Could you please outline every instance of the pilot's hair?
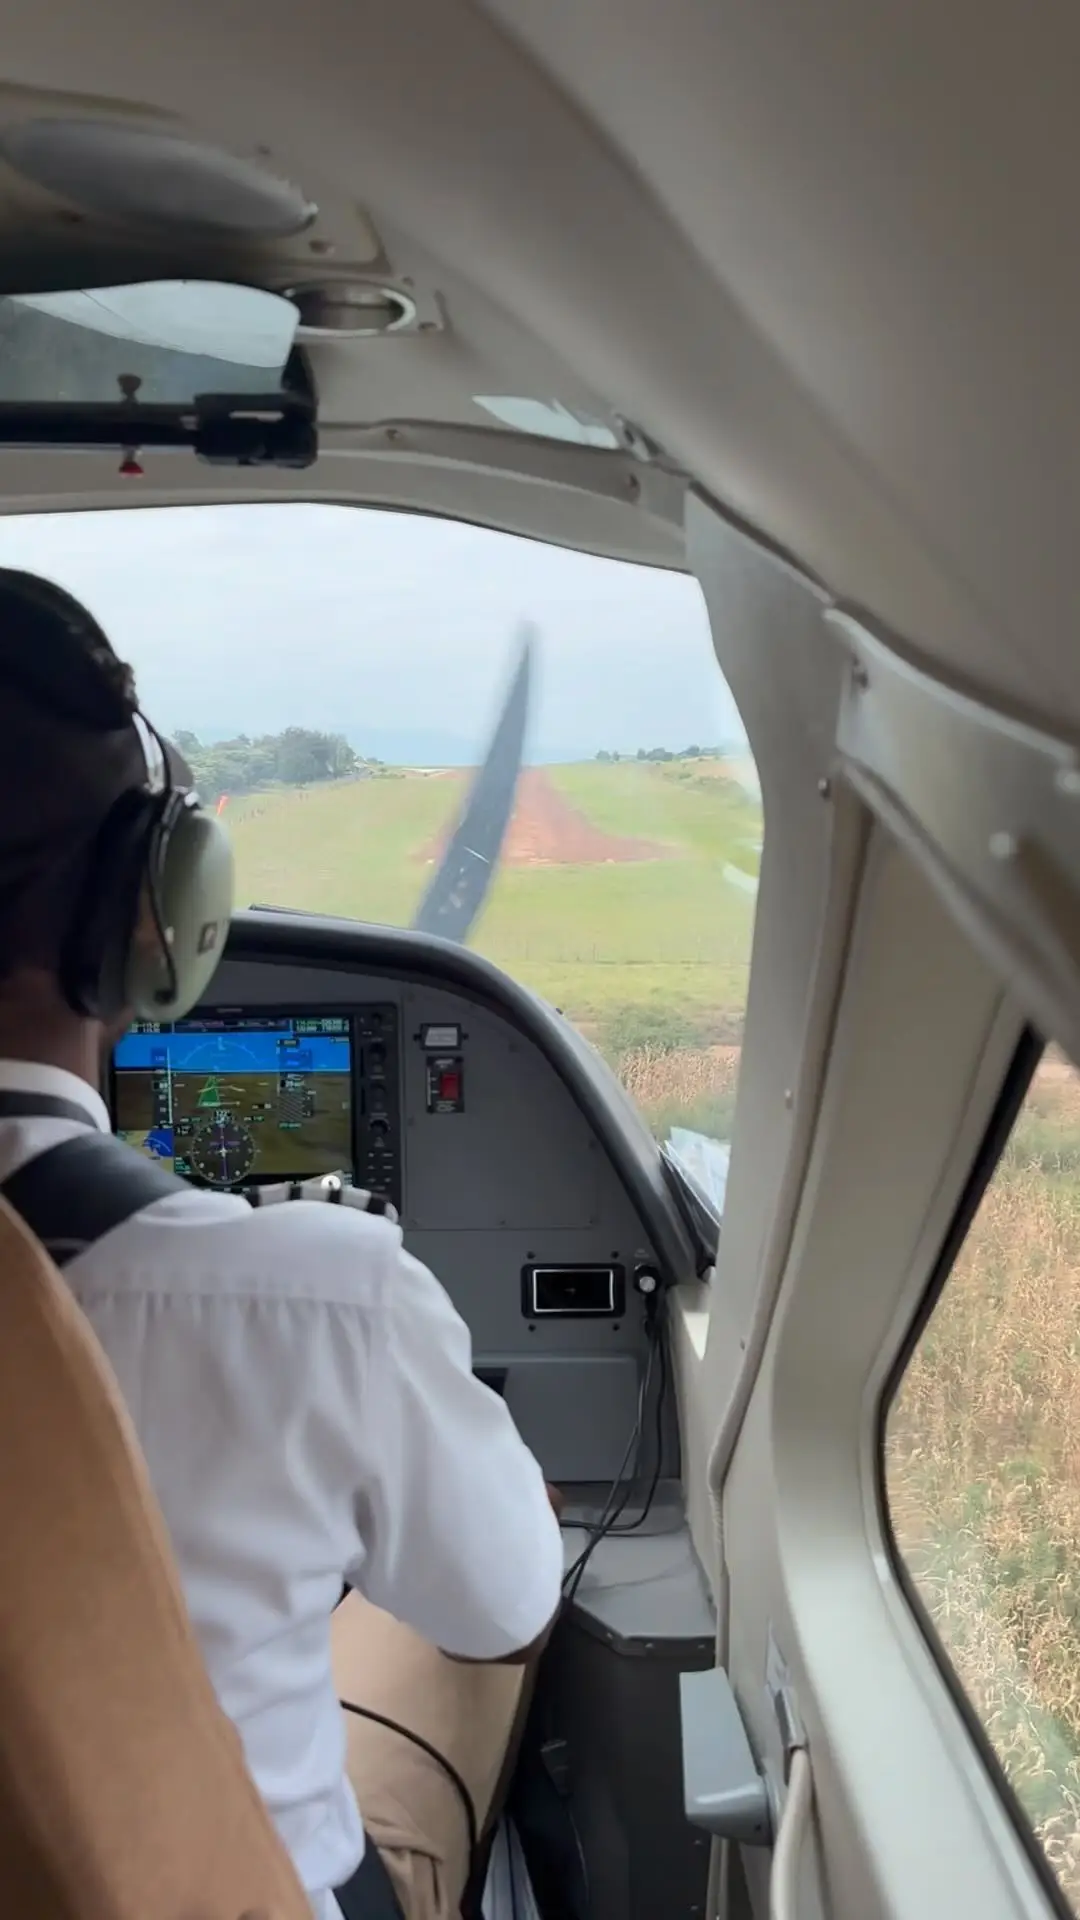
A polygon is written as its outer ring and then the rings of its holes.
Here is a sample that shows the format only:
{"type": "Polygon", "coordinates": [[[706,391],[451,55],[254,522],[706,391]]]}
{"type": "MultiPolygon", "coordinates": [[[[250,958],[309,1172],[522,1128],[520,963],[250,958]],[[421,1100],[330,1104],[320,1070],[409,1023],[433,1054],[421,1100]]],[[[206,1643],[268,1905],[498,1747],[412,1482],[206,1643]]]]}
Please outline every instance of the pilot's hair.
{"type": "Polygon", "coordinates": [[[142,742],[133,721],[135,705],[134,679],[91,614],[63,589],[37,576],[0,568],[0,977],[24,966],[56,971],[64,940],[89,871],[92,854],[102,823],[121,794],[144,783],[146,771],[142,742]]]}

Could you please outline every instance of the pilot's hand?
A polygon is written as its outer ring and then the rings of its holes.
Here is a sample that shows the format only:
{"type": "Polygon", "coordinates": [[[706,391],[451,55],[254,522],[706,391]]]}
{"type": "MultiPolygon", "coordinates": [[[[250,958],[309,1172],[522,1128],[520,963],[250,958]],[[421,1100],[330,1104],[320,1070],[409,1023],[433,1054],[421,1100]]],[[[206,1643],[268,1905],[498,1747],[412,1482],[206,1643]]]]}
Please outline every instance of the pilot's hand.
{"type": "Polygon", "coordinates": [[[559,1488],[549,1483],[545,1483],[545,1487],[551,1507],[557,1519],[561,1520],[565,1504],[565,1497],[559,1488]]]}

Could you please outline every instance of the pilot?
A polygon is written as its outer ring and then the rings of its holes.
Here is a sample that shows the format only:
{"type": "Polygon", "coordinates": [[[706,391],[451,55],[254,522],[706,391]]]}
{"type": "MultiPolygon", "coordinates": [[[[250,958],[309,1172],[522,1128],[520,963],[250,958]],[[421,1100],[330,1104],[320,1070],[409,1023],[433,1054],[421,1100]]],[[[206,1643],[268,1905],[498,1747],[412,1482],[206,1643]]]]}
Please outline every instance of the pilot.
{"type": "MultiPolygon", "coordinates": [[[[63,1274],[96,1331],[133,1417],[174,1547],[193,1623],[220,1700],[239,1730],[251,1770],[321,1920],[380,1920],[403,1912],[384,1860],[365,1832],[346,1770],[346,1733],[331,1665],[331,1616],[346,1584],[429,1646],[461,1662],[524,1666],[543,1645],[558,1607],[562,1566],[560,1529],[540,1470],[499,1398],[472,1376],[469,1334],[436,1279],[403,1249],[400,1231],[385,1218],[344,1205],[251,1207],[242,1198],[174,1183],[67,1260],[63,1274]]],[[[26,574],[0,570],[0,1186],[69,1137],[111,1125],[100,1089],[109,1048],[155,980],[151,1003],[183,1012],[210,976],[228,915],[231,870],[215,823],[186,797],[188,772],[139,715],[132,678],[89,613],[58,587],[26,574]]],[[[172,1178],[117,1141],[122,1173],[133,1161],[160,1182],[172,1178]]]]}

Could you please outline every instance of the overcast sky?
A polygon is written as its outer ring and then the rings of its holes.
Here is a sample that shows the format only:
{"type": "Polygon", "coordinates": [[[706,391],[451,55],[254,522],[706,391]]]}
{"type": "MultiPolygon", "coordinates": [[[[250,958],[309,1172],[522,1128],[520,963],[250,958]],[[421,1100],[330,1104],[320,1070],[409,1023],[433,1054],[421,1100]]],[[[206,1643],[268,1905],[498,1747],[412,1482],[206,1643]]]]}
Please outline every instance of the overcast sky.
{"type": "Polygon", "coordinates": [[[86,602],[136,671],[144,707],[163,731],[184,727],[206,736],[266,732],[297,724],[345,732],[362,753],[417,735],[483,743],[506,682],[516,624],[527,618],[540,630],[531,758],[743,739],[743,729],[715,661],[701,594],[693,579],[580,555],[495,533],[415,516],[293,504],[0,517],[0,564],[26,567],[54,578],[86,602]]]}

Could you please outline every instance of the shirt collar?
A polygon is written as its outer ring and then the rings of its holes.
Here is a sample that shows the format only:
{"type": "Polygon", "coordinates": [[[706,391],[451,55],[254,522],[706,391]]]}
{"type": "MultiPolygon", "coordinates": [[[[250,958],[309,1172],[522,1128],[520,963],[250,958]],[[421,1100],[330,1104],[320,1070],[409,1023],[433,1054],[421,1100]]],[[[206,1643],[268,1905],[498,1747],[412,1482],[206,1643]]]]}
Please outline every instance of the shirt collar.
{"type": "Polygon", "coordinates": [[[77,1075],[53,1066],[21,1060],[0,1059],[0,1090],[49,1095],[73,1102],[84,1110],[89,1123],[101,1132],[111,1132],[111,1122],[107,1106],[99,1093],[77,1075]]]}

